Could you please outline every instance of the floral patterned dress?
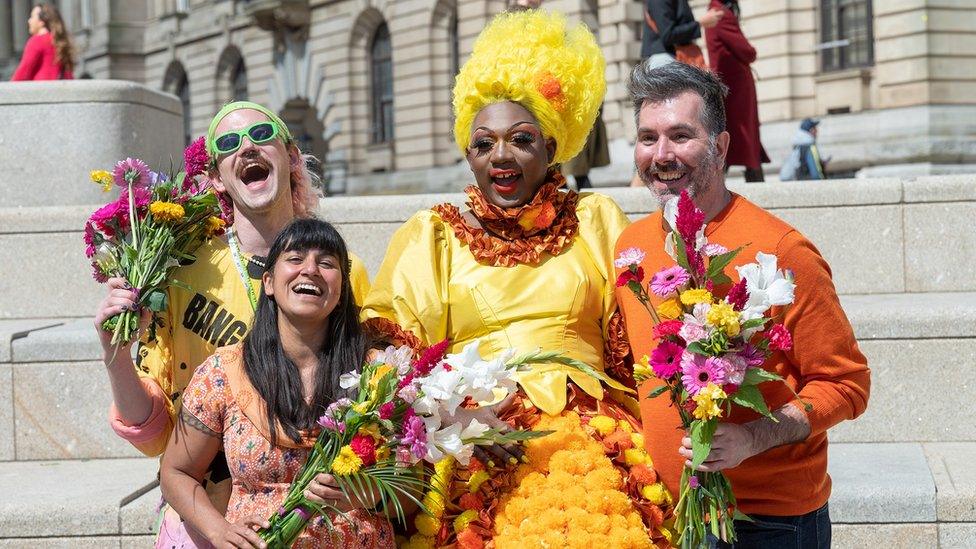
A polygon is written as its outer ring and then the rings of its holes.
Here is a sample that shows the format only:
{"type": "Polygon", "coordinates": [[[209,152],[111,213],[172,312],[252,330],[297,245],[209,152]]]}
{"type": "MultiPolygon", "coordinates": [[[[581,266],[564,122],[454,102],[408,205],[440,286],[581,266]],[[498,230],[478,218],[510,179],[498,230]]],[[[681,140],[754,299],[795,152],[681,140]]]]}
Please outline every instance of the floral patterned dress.
{"type": "MultiPolygon", "coordinates": [[[[183,396],[183,408],[213,431],[222,434],[222,443],[232,478],[232,492],[225,517],[231,523],[252,515],[264,517],[276,512],[287,493],[290,485],[308,456],[309,448],[317,433],[307,433],[308,445],[296,445],[279,435],[279,445],[271,446],[263,403],[243,373],[240,345],[220,349],[197,369],[183,396]]],[[[294,544],[294,548],[365,548],[394,547],[392,526],[386,518],[358,509],[347,513],[349,520],[332,516],[334,528],[331,533],[322,516],[315,518],[294,544]]]]}

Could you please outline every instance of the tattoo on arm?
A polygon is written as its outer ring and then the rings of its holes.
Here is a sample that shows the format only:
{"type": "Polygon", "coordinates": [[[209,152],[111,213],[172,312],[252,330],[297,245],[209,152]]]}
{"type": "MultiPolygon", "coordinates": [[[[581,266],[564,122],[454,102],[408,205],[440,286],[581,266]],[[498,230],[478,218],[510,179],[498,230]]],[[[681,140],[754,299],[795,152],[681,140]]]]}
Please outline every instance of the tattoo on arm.
{"type": "Polygon", "coordinates": [[[180,415],[181,423],[197,430],[211,437],[219,438],[221,434],[214,431],[208,427],[202,422],[184,409],[182,409],[180,415]]]}

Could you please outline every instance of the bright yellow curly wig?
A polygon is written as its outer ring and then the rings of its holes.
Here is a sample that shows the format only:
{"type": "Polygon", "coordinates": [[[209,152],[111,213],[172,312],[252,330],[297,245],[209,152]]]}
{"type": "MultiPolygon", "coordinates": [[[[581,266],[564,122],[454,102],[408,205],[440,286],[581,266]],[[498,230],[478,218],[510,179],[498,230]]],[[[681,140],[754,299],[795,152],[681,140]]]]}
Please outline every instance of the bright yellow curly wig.
{"type": "Polygon", "coordinates": [[[594,122],[606,90],[604,57],[592,33],[581,23],[569,29],[563,15],[539,10],[499,14],[481,33],[474,44],[472,56],[459,71],[453,93],[453,103],[455,115],[455,139],[462,153],[466,153],[470,140],[473,121],[482,108],[490,104],[507,101],[519,103],[534,115],[546,137],[554,139],[557,145],[553,163],[564,163],[576,156],[584,145],[594,122]]]}

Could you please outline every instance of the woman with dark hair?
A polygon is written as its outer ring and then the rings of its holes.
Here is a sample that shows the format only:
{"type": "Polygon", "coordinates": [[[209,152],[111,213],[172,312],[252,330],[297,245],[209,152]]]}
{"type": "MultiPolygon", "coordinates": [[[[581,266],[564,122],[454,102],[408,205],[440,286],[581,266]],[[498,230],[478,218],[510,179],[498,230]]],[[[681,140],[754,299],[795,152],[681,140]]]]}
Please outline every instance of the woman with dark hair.
{"type": "Polygon", "coordinates": [[[745,182],[764,182],[762,164],[771,161],[760,141],[760,127],[756,88],[751,66],[756,60],[757,53],[742,32],[739,22],[740,11],[738,0],[711,0],[710,10],[722,10],[725,14],[714,27],[707,29],[705,35],[711,70],[718,74],[729,89],[725,102],[727,122],[726,128],[731,137],[725,166],[739,165],[745,167],[745,182]]]}
{"type": "Polygon", "coordinates": [[[73,79],[74,51],[68,32],[56,7],[48,3],[41,3],[33,7],[28,20],[28,29],[31,36],[26,43],[21,61],[12,77],[11,81],[73,79]]]}
{"type": "MultiPolygon", "coordinates": [[[[281,232],[270,249],[252,329],[240,344],[221,348],[197,369],[184,394],[179,424],[171,437],[161,465],[161,487],[165,500],[193,527],[217,547],[264,547],[254,528],[267,526],[266,519],[279,507],[318,435],[316,420],[330,403],[343,396],[338,376],[361,366],[369,348],[358,321],[358,309],[352,294],[349,256],[342,238],[330,224],[316,219],[297,219],[281,232]],[[234,486],[225,516],[221,516],[200,485],[209,464],[220,449],[225,452],[234,486]]],[[[328,500],[347,512],[345,516],[319,517],[313,520],[293,547],[393,547],[393,536],[390,521],[363,507],[362,501],[345,499],[330,475],[318,475],[309,488],[308,497],[314,501],[328,500]],[[334,531],[324,522],[331,519],[334,531]]],[[[156,547],[169,547],[161,537],[156,547]]]]}

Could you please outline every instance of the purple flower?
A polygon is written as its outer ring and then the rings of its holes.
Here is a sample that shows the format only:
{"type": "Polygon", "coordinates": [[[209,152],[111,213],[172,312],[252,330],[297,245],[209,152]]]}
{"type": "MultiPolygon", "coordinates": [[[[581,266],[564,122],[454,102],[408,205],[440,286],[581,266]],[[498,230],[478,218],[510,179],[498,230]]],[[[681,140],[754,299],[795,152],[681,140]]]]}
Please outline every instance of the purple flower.
{"type": "Polygon", "coordinates": [[[148,166],[142,160],[131,158],[127,158],[119,162],[112,171],[113,178],[116,184],[121,187],[127,188],[131,181],[132,187],[145,187],[150,184],[151,178],[148,166]]]}
{"type": "Polygon", "coordinates": [[[321,426],[326,429],[339,433],[343,433],[345,430],[345,423],[327,414],[320,417],[317,422],[321,426]]]}
{"type": "Polygon", "coordinates": [[[690,280],[690,276],[688,272],[679,266],[672,267],[663,269],[654,274],[650,282],[650,288],[652,292],[661,297],[668,297],[676,292],[690,280]]]}
{"type": "Polygon", "coordinates": [[[766,358],[764,352],[751,344],[747,343],[738,354],[747,364],[748,366],[755,367],[761,366],[765,361],[766,358]]]}
{"type": "Polygon", "coordinates": [[[689,486],[690,488],[695,489],[699,488],[700,484],[698,477],[695,475],[691,475],[688,480],[689,486]]]}
{"type": "Polygon", "coordinates": [[[681,370],[681,361],[684,348],[681,346],[672,342],[664,341],[653,350],[650,359],[650,364],[656,376],[662,379],[669,379],[681,370]]]}
{"type": "Polygon", "coordinates": [[[404,423],[404,434],[401,442],[404,446],[408,446],[412,455],[418,459],[422,459],[426,454],[427,432],[423,421],[419,416],[411,415],[404,423]]]}
{"type": "Polygon", "coordinates": [[[725,365],[713,357],[706,357],[685,351],[681,362],[682,374],[682,382],[685,388],[692,397],[712,383],[721,386],[725,380],[725,365]]]}

